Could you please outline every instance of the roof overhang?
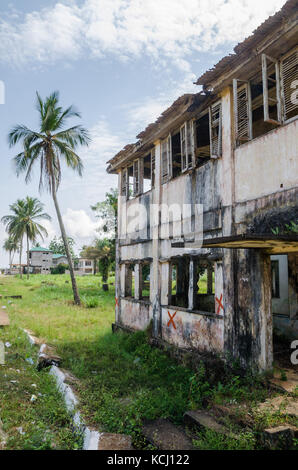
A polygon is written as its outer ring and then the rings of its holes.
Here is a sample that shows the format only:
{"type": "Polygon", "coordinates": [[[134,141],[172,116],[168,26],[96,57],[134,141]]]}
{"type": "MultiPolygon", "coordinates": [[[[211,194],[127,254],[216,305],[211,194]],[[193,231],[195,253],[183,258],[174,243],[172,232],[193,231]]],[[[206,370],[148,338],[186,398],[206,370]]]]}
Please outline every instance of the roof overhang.
{"type": "Polygon", "coordinates": [[[261,249],[270,254],[284,254],[294,252],[298,252],[298,236],[283,236],[261,235],[243,235],[230,236],[204,240],[202,248],[215,248],[238,249],[261,249]]]}

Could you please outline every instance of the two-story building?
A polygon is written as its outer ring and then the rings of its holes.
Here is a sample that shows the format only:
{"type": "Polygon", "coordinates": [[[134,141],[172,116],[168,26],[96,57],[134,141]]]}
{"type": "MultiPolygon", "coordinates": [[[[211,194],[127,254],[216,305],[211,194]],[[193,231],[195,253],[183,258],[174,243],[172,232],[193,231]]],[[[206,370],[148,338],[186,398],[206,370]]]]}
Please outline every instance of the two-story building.
{"type": "Polygon", "coordinates": [[[291,226],[293,231],[298,219],[298,120],[298,50],[297,1],[289,0],[280,11],[268,19],[247,39],[235,47],[235,53],[224,58],[196,81],[203,88],[199,93],[183,95],[153,123],[137,136],[138,141],[127,146],[108,162],[108,172],[118,174],[119,187],[117,256],[116,263],[116,327],[134,330],[145,329],[151,321],[156,341],[207,354],[218,355],[224,359],[238,359],[242,366],[262,370],[271,369],[273,358],[273,324],[291,338],[298,339],[297,281],[298,277],[298,238],[294,231],[284,232],[291,226]],[[145,287],[142,271],[150,265],[150,283],[145,287]]]}

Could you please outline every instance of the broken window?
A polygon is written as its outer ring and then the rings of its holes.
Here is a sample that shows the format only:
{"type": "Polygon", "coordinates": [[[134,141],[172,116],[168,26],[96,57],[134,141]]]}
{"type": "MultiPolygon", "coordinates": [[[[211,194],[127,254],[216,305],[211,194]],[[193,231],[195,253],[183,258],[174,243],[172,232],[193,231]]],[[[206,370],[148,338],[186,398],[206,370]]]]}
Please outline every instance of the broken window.
{"type": "Polygon", "coordinates": [[[298,106],[298,48],[297,48],[284,58],[281,62],[281,67],[280,69],[282,86],[283,102],[283,107],[284,121],[287,121],[297,116],[298,106]]]}
{"type": "Polygon", "coordinates": [[[170,277],[169,288],[170,286],[170,292],[169,301],[171,306],[181,307],[184,308],[188,308],[188,300],[189,278],[189,259],[185,258],[174,260],[171,262],[170,277]]]}
{"type": "Polygon", "coordinates": [[[181,151],[180,132],[178,131],[177,133],[172,136],[172,140],[171,144],[172,148],[172,168],[173,178],[175,178],[181,174],[181,151]]]}
{"type": "Polygon", "coordinates": [[[143,169],[144,173],[143,176],[143,191],[146,192],[150,190],[154,187],[155,171],[155,151],[153,150],[144,158],[143,165],[144,165],[143,169]],[[151,160],[154,159],[154,162],[151,160]]]}
{"type": "Polygon", "coordinates": [[[264,115],[264,121],[274,124],[281,124],[280,92],[279,65],[277,60],[273,59],[266,55],[262,54],[263,97],[264,115]]]}
{"type": "Polygon", "coordinates": [[[210,131],[209,127],[210,125],[209,118],[209,114],[208,110],[205,110],[196,122],[196,166],[200,166],[205,163],[210,159],[210,131]]]}
{"type": "Polygon", "coordinates": [[[252,139],[252,115],[251,92],[250,84],[248,81],[244,81],[235,79],[233,81],[234,107],[235,133],[236,141],[238,145],[239,145],[252,139]]]}
{"type": "Polygon", "coordinates": [[[133,162],[133,196],[136,197],[142,193],[143,191],[143,159],[141,158],[133,162]]]}
{"type": "Polygon", "coordinates": [[[132,165],[127,168],[128,182],[128,193],[127,198],[130,199],[133,197],[134,191],[134,169],[133,165],[132,165]]]}
{"type": "Polygon", "coordinates": [[[193,121],[187,121],[181,126],[180,131],[181,156],[181,167],[182,173],[193,167],[193,163],[194,143],[194,138],[193,121]]]}
{"type": "Polygon", "coordinates": [[[139,298],[143,300],[149,301],[150,299],[150,263],[148,262],[142,262],[140,266],[141,267],[140,280],[140,287],[139,298]]]}
{"type": "Polygon", "coordinates": [[[210,139],[210,158],[217,158],[221,156],[222,150],[222,109],[221,100],[211,106],[209,109],[209,117],[210,139]]]}
{"type": "Polygon", "coordinates": [[[207,261],[202,260],[194,262],[194,286],[195,290],[194,295],[194,310],[204,311],[207,312],[214,313],[215,309],[215,284],[214,263],[207,261]]]}
{"type": "Polygon", "coordinates": [[[162,184],[168,182],[172,175],[172,171],[171,152],[171,135],[169,135],[168,138],[161,142],[161,159],[162,179],[162,184]]]}
{"type": "Polygon", "coordinates": [[[123,168],[121,172],[121,195],[125,197],[126,198],[128,198],[128,172],[127,168],[123,168]]]}

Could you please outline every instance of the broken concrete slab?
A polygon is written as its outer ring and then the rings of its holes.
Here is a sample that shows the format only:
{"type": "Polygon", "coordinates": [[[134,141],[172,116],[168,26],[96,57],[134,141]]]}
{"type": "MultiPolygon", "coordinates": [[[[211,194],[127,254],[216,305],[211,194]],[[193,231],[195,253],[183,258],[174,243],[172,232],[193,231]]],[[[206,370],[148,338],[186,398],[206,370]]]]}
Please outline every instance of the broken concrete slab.
{"type": "Polygon", "coordinates": [[[258,410],[262,412],[269,412],[274,413],[278,412],[282,415],[286,415],[298,418],[298,402],[297,398],[288,397],[282,396],[277,396],[277,397],[267,400],[263,403],[258,406],[258,410]]]}
{"type": "Polygon", "coordinates": [[[192,440],[186,435],[183,429],[171,423],[169,420],[159,419],[155,421],[145,424],[142,429],[142,433],[146,440],[155,447],[161,450],[189,450],[194,449],[192,444],[192,440]]]}
{"type": "Polygon", "coordinates": [[[40,370],[47,367],[54,366],[58,366],[62,363],[62,358],[56,354],[54,349],[44,343],[44,344],[41,345],[38,357],[38,362],[37,366],[38,370],[40,370]]]}
{"type": "MultiPolygon", "coordinates": [[[[5,294],[4,299],[22,299],[22,295],[6,295],[5,294]]],[[[0,298],[4,297],[2,295],[1,294],[0,298]]]]}
{"type": "Polygon", "coordinates": [[[99,439],[98,446],[98,450],[133,450],[131,436],[121,434],[105,433],[105,432],[100,434],[99,439]]]}
{"type": "Polygon", "coordinates": [[[186,425],[192,426],[196,426],[201,431],[211,430],[218,433],[229,435],[230,433],[225,427],[216,421],[212,415],[204,411],[198,410],[189,411],[184,414],[184,421],[186,425]]]}
{"type": "Polygon", "coordinates": [[[11,325],[10,324],[9,317],[6,311],[2,309],[0,311],[0,327],[7,326],[11,325]]]}
{"type": "Polygon", "coordinates": [[[292,447],[293,443],[293,439],[298,437],[298,428],[290,425],[286,425],[284,426],[280,426],[273,428],[265,429],[263,433],[263,441],[265,446],[271,449],[288,449],[292,447]]]}

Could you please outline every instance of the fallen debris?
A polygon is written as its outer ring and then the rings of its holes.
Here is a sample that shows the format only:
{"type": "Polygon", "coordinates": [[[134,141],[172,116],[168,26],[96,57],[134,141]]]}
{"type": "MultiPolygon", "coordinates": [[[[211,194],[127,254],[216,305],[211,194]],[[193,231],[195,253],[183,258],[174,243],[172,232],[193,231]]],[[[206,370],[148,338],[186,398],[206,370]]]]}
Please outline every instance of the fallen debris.
{"type": "Polygon", "coordinates": [[[133,450],[131,436],[121,434],[105,433],[101,433],[99,437],[98,448],[98,450],[133,450]]]}
{"type": "Polygon", "coordinates": [[[58,366],[60,365],[62,361],[61,357],[56,354],[55,353],[54,349],[50,347],[44,343],[44,344],[41,345],[40,350],[38,356],[38,361],[37,368],[39,371],[43,369],[44,368],[52,366],[58,366]]]}
{"type": "Polygon", "coordinates": [[[262,412],[277,412],[282,415],[286,415],[298,418],[298,402],[296,398],[280,396],[267,400],[259,405],[258,410],[262,412]]]}
{"type": "Polygon", "coordinates": [[[298,438],[298,428],[290,425],[281,426],[264,430],[263,435],[263,440],[265,446],[271,449],[289,449],[292,447],[294,438],[298,438]]]}
{"type": "Polygon", "coordinates": [[[189,411],[184,414],[184,420],[185,424],[191,426],[195,426],[201,431],[211,430],[224,435],[230,435],[230,432],[222,425],[215,420],[213,416],[208,413],[204,411],[198,410],[189,411]]]}
{"type": "Polygon", "coordinates": [[[161,450],[189,450],[194,449],[192,444],[192,440],[186,435],[183,429],[171,423],[170,421],[162,419],[158,419],[143,426],[142,433],[146,440],[155,447],[161,450]]]}

